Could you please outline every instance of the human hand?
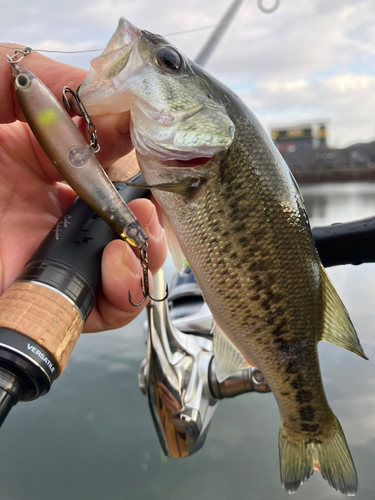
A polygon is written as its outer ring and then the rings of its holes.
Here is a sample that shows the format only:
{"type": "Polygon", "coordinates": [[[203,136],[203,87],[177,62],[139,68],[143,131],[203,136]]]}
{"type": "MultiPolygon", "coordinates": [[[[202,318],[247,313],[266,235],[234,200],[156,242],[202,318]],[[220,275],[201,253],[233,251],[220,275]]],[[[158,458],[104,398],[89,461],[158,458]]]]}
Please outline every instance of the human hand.
{"type": "MultiPolygon", "coordinates": [[[[60,182],[62,179],[39,145],[22,116],[14,91],[6,54],[13,54],[13,50],[0,48],[0,254],[0,294],[11,284],[43,239],[73,200],[75,194],[69,186],[60,182]]],[[[129,302],[127,293],[130,289],[133,301],[138,302],[141,297],[140,283],[141,269],[138,258],[128,244],[121,240],[113,240],[104,250],[102,261],[102,291],[86,324],[85,331],[100,331],[120,327],[132,321],[144,307],[135,308],[129,302]]],[[[129,114],[95,117],[95,124],[98,129],[101,150],[97,157],[105,169],[132,150],[129,132],[129,114]]],[[[66,85],[73,89],[85,78],[86,71],[51,60],[37,53],[33,52],[20,63],[34,73],[55,95],[61,101],[62,86],[66,85]]],[[[149,200],[137,199],[129,205],[139,222],[149,235],[149,264],[151,273],[155,273],[163,264],[166,254],[166,243],[154,206],[149,200]]],[[[78,119],[81,131],[85,128],[83,119],[78,119]]]]}

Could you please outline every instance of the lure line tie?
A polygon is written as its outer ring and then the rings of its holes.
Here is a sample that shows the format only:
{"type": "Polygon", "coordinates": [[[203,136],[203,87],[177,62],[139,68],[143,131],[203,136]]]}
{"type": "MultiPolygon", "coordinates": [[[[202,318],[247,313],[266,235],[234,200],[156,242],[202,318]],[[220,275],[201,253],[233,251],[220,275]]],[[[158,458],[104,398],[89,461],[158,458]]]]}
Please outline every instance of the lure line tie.
{"type": "Polygon", "coordinates": [[[21,61],[24,57],[28,56],[32,51],[33,50],[29,47],[25,47],[25,49],[16,49],[14,54],[12,56],[6,55],[7,59],[7,61],[11,64],[17,63],[21,61]]]}

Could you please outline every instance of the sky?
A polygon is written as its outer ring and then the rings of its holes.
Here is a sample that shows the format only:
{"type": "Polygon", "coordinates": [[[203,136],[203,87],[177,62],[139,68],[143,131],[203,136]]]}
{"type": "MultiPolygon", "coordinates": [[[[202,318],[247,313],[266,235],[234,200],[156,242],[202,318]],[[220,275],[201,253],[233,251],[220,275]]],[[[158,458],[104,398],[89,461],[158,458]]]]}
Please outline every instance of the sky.
{"type": "MultiPolygon", "coordinates": [[[[332,147],[345,147],[351,144],[375,140],[375,6],[374,0],[281,0],[278,9],[269,15],[258,9],[258,0],[245,0],[239,12],[206,66],[208,71],[238,94],[259,119],[268,132],[274,127],[326,122],[328,129],[328,145],[332,147]]],[[[231,3],[231,0],[66,0],[58,3],[47,0],[1,0],[2,14],[0,21],[0,43],[14,42],[40,49],[71,51],[104,48],[116,28],[119,17],[125,17],[137,27],[163,35],[187,56],[193,59],[231,3]],[[179,34],[174,33],[198,28],[206,28],[198,31],[179,34]]],[[[92,58],[100,53],[99,52],[82,54],[45,54],[54,59],[88,69],[92,58]]],[[[264,7],[272,7],[275,0],[263,0],[264,7]]]]}

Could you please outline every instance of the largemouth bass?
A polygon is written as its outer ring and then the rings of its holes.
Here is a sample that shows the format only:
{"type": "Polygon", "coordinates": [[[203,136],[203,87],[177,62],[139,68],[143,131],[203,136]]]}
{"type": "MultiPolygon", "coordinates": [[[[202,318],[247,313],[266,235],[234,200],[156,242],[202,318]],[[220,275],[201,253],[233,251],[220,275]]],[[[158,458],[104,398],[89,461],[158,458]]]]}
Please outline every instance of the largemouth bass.
{"type": "Polygon", "coordinates": [[[357,474],[341,426],[327,403],[321,379],[317,349],[317,341],[324,340],[346,348],[365,358],[357,336],[346,310],[324,271],[315,248],[302,197],[288,168],[259,122],[235,94],[182,54],[163,37],[138,29],[122,18],[118,28],[102,55],[92,61],[92,67],[80,90],[80,96],[90,115],[131,111],[132,137],[141,170],[147,183],[154,186],[154,194],[164,213],[167,236],[176,262],[181,262],[186,255],[214,317],[214,349],[218,378],[222,380],[239,369],[255,364],[261,370],[278,403],[281,419],[279,442],[281,483],[291,494],[317,470],[337,491],[353,496],[357,489],[357,474]]]}

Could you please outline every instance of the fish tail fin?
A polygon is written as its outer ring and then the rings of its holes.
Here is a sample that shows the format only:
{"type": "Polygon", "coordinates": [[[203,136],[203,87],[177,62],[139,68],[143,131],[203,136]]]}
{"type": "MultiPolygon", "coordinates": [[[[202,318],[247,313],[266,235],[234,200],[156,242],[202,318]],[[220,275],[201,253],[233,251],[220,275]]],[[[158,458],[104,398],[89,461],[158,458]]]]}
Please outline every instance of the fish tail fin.
{"type": "Polygon", "coordinates": [[[309,478],[313,474],[314,470],[318,470],[326,481],[335,489],[339,492],[350,496],[354,496],[357,490],[358,482],[356,470],[341,426],[335,416],[333,416],[334,420],[332,431],[329,437],[318,437],[314,439],[310,437],[305,439],[297,439],[289,437],[285,429],[281,425],[279,436],[280,474],[283,487],[291,494],[295,492],[301,484],[304,484],[309,478]]]}

